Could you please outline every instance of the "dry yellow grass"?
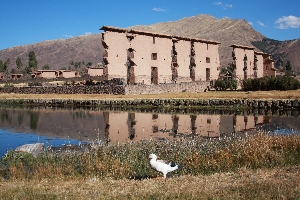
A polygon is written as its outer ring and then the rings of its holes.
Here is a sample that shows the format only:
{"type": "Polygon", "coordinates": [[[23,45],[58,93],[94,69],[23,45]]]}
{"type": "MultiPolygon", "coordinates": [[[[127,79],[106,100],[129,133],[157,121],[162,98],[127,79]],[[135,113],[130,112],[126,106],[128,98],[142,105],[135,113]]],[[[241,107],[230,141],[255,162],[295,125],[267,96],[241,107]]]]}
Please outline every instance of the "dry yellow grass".
{"type": "Polygon", "coordinates": [[[243,91],[212,91],[200,93],[168,93],[160,94],[138,95],[117,95],[95,94],[13,94],[0,94],[0,99],[60,99],[146,99],[157,98],[161,99],[166,98],[187,98],[210,99],[214,99],[218,98],[229,99],[239,98],[260,99],[300,99],[300,89],[296,90],[282,91],[254,91],[248,94],[247,92],[243,91]]]}
{"type": "Polygon", "coordinates": [[[300,166],[290,167],[277,169],[259,170],[254,171],[252,170],[241,169],[235,173],[218,173],[208,176],[182,176],[165,180],[161,179],[147,179],[140,181],[124,179],[120,180],[107,179],[101,180],[94,178],[87,178],[84,180],[60,180],[59,177],[55,179],[47,179],[31,181],[15,181],[5,182],[0,180],[0,196],[4,199],[225,199],[298,199],[300,196],[300,166]]]}

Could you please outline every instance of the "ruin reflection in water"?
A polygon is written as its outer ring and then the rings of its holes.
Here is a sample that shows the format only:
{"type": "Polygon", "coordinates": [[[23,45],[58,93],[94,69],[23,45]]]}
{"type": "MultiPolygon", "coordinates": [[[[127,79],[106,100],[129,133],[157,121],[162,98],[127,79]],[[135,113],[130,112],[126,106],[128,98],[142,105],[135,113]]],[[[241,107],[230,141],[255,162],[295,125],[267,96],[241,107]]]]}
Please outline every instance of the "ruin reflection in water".
{"type": "MultiPolygon", "coordinates": [[[[210,137],[220,137],[235,132],[250,131],[259,127],[268,126],[268,128],[274,130],[281,126],[288,129],[300,130],[300,126],[298,122],[298,111],[274,112],[269,111],[257,112],[241,112],[237,113],[211,112],[195,112],[186,114],[186,111],[179,111],[166,113],[162,112],[137,112],[90,110],[73,110],[55,108],[51,109],[42,108],[38,109],[24,109],[0,108],[1,113],[0,118],[0,129],[9,130],[13,132],[24,133],[35,133],[41,136],[45,136],[59,138],[70,138],[85,142],[99,140],[112,143],[124,143],[129,141],[150,140],[159,140],[179,138],[210,137]]],[[[5,144],[5,141],[0,142],[5,144]]]]}

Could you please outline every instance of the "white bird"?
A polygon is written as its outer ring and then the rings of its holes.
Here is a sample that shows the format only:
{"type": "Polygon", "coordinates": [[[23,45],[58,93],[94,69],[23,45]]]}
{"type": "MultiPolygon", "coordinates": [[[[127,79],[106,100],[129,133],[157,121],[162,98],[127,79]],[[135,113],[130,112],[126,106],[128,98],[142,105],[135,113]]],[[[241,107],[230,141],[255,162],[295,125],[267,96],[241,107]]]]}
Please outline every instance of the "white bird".
{"type": "Polygon", "coordinates": [[[170,172],[178,169],[182,167],[178,165],[173,162],[169,162],[169,163],[163,160],[157,160],[157,156],[154,154],[150,154],[149,157],[151,159],[150,162],[151,167],[162,173],[163,173],[164,178],[166,178],[168,173],[170,172]]]}

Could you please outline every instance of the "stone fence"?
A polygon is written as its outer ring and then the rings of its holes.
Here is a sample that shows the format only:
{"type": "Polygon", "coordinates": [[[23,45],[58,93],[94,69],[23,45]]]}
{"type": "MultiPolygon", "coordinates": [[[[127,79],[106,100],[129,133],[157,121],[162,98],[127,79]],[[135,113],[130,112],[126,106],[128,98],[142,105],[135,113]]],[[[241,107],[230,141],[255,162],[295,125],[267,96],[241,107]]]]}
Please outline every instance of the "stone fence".
{"type": "Polygon", "coordinates": [[[6,87],[0,88],[0,93],[6,93],[27,94],[117,94],[124,95],[125,91],[124,86],[120,85],[91,85],[87,86],[83,85],[78,85],[70,86],[64,85],[64,86],[42,87],[43,86],[23,87],[6,87]]]}
{"type": "Polygon", "coordinates": [[[125,88],[125,94],[153,94],[168,93],[172,92],[176,93],[185,92],[195,93],[204,92],[209,86],[210,82],[188,82],[184,83],[169,83],[154,85],[145,85],[141,84],[135,85],[126,85],[125,88]]]}
{"type": "Polygon", "coordinates": [[[28,106],[71,107],[100,107],[113,109],[118,108],[137,108],[141,107],[148,108],[166,108],[164,109],[173,108],[184,109],[204,107],[218,108],[242,109],[246,108],[251,109],[259,109],[263,110],[276,109],[300,110],[300,103],[298,99],[265,100],[247,99],[211,99],[207,100],[197,99],[134,99],[124,100],[120,99],[112,100],[107,99],[105,100],[88,99],[84,100],[68,99],[0,99],[0,105],[9,105],[28,106]]]}
{"type": "Polygon", "coordinates": [[[52,86],[42,86],[20,87],[6,87],[0,88],[0,93],[7,93],[30,94],[113,94],[117,95],[138,94],[154,94],[176,92],[174,93],[185,92],[189,92],[193,93],[204,92],[207,88],[210,82],[199,82],[181,83],[175,84],[177,83],[170,83],[154,85],[146,85],[142,84],[132,85],[124,85],[120,82],[114,81],[109,81],[96,85],[74,85],[52,86]]]}

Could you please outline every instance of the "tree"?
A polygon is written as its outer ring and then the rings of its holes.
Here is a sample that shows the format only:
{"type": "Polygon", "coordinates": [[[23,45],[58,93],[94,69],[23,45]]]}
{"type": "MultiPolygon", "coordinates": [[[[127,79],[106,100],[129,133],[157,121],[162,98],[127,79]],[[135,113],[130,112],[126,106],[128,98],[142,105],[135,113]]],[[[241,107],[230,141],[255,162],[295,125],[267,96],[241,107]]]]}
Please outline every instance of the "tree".
{"type": "Polygon", "coordinates": [[[46,64],[41,68],[44,70],[49,70],[50,68],[51,67],[47,64],[46,64]]]}
{"type": "Polygon", "coordinates": [[[18,69],[21,69],[23,66],[22,62],[19,56],[16,60],[16,64],[18,69]]]}
{"type": "Polygon", "coordinates": [[[2,60],[0,58],[0,71],[3,71],[4,69],[4,65],[2,60]]]}
{"type": "Polygon", "coordinates": [[[92,62],[88,62],[86,65],[86,67],[92,66],[92,62]]]}
{"type": "Polygon", "coordinates": [[[34,52],[35,51],[30,51],[29,54],[28,67],[32,70],[30,71],[35,70],[38,68],[38,62],[36,58],[36,56],[34,52]]]}
{"type": "Polygon", "coordinates": [[[231,63],[230,62],[227,66],[227,67],[221,69],[220,75],[221,74],[222,74],[226,76],[226,80],[227,79],[233,76],[234,68],[233,64],[231,63]]]}
{"type": "Polygon", "coordinates": [[[11,62],[9,58],[5,61],[4,66],[4,71],[6,71],[8,69],[11,64],[11,62]]]}
{"type": "Polygon", "coordinates": [[[288,71],[292,71],[292,66],[289,60],[288,60],[285,66],[285,69],[288,71]]]}
{"type": "Polygon", "coordinates": [[[293,75],[292,65],[291,64],[289,60],[288,60],[285,66],[286,71],[286,75],[290,76],[293,75]]]}

